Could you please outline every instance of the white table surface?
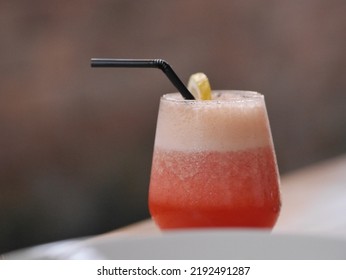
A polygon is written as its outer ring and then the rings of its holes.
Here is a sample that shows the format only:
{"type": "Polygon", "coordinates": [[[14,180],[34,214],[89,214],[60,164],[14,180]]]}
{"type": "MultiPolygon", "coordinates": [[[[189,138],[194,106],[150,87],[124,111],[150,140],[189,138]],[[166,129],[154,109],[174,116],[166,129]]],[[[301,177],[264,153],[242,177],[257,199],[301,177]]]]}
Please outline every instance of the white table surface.
{"type": "Polygon", "coordinates": [[[282,210],[278,221],[273,232],[307,233],[312,234],[337,236],[346,238],[346,154],[339,157],[310,166],[282,177],[282,210]]]}
{"type": "MultiPolygon", "coordinates": [[[[346,240],[346,155],[321,162],[304,168],[281,177],[281,185],[282,207],[280,216],[273,230],[273,233],[311,234],[344,237],[346,240]]],[[[139,235],[137,234],[151,235],[162,234],[152,220],[145,220],[134,224],[99,236],[112,235],[139,235]]]]}

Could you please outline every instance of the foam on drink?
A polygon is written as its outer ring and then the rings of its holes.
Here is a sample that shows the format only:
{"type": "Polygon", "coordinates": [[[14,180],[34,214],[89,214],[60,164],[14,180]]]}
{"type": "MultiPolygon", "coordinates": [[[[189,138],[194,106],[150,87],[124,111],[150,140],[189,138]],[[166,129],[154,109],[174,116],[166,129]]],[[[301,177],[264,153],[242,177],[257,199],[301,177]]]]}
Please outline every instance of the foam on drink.
{"type": "Polygon", "coordinates": [[[163,95],[158,119],[155,143],[155,147],[183,151],[203,151],[207,150],[218,151],[234,151],[257,147],[261,147],[271,145],[271,139],[270,130],[268,126],[267,113],[263,105],[264,101],[263,95],[255,92],[219,91],[213,93],[213,100],[207,101],[189,101],[183,100],[179,94],[169,94],[163,95]],[[169,102],[165,100],[174,100],[174,102],[169,102]],[[181,105],[186,102],[186,106],[181,105]]]}

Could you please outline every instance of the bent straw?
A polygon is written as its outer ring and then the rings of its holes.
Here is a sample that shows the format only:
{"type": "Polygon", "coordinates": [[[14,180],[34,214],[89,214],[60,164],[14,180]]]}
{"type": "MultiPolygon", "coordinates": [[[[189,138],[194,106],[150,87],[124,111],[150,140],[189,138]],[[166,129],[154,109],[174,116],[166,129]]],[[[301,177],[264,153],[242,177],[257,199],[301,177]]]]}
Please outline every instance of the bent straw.
{"type": "Polygon", "coordinates": [[[176,74],[168,63],[162,59],[119,59],[97,58],[91,58],[91,67],[113,67],[136,68],[156,68],[161,69],[172,83],[178,90],[185,99],[191,100],[195,99],[191,93],[185,86],[176,74]]]}

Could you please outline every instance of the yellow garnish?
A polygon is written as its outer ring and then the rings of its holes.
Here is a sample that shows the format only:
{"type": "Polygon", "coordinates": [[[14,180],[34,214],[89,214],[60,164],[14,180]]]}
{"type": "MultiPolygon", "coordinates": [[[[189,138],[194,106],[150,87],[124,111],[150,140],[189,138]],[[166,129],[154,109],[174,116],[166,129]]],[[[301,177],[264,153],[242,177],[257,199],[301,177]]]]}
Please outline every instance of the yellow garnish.
{"type": "Polygon", "coordinates": [[[188,84],[188,90],[192,93],[196,100],[211,100],[212,98],[211,89],[208,78],[207,77],[204,73],[196,73],[192,75],[191,74],[188,84]]]}

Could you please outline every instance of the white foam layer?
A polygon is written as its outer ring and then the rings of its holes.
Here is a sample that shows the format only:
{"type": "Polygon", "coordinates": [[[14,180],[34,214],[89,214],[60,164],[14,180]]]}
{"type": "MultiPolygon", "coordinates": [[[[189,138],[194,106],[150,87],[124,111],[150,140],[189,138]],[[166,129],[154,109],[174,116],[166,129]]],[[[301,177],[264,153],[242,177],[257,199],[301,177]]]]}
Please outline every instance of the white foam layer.
{"type": "Polygon", "coordinates": [[[212,101],[189,101],[183,100],[179,94],[170,94],[166,95],[161,98],[159,113],[156,132],[155,146],[160,148],[183,151],[203,151],[207,150],[218,151],[232,151],[271,145],[272,143],[268,120],[263,95],[254,92],[236,91],[214,91],[214,96],[212,101]]]}

